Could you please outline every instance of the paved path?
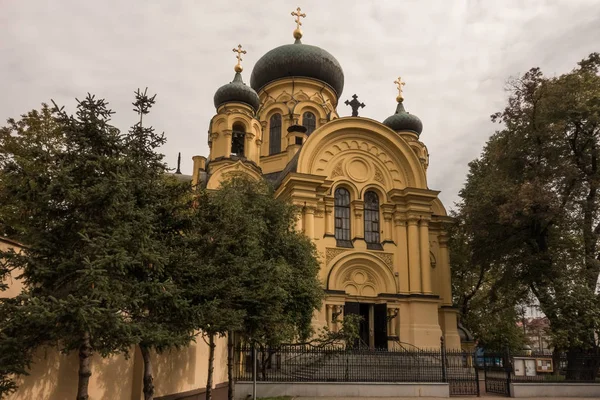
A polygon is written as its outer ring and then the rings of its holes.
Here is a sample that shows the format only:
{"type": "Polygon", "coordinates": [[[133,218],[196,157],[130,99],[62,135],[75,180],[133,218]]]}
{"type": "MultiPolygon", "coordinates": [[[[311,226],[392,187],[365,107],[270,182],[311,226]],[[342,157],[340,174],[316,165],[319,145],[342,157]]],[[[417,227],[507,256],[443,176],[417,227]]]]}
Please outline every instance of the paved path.
{"type": "MultiPolygon", "coordinates": [[[[364,400],[431,400],[440,400],[440,398],[424,397],[295,397],[294,400],[364,400]]],[[[546,397],[531,397],[526,400],[549,400],[551,399],[556,400],[567,399],[571,400],[575,398],[553,397],[552,398],[546,397]]],[[[475,396],[470,397],[450,397],[450,400],[474,400],[479,399],[475,396]]],[[[502,398],[510,399],[508,397],[489,395],[482,395],[481,398],[491,398],[494,400],[502,398]]],[[[598,400],[598,398],[576,398],[577,400],[598,400]]]]}

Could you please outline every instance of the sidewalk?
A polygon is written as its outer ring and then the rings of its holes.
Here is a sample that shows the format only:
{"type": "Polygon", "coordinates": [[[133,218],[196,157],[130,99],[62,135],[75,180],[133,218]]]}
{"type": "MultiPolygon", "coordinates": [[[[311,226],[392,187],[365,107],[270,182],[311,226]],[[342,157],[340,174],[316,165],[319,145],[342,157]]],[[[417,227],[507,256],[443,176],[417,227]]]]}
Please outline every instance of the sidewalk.
{"type": "MultiPolygon", "coordinates": [[[[293,400],[363,400],[401,400],[405,399],[416,400],[440,400],[440,398],[422,397],[294,397],[293,400]]],[[[560,399],[564,399],[591,400],[599,400],[596,398],[584,398],[582,397],[578,398],[570,397],[572,398],[558,397],[533,397],[531,398],[527,398],[527,400],[547,400],[552,399],[556,400],[560,399]]],[[[470,397],[450,397],[451,400],[474,400],[478,399],[475,395],[470,397]]],[[[503,398],[510,399],[507,397],[493,395],[482,395],[481,398],[499,399],[503,398]]]]}

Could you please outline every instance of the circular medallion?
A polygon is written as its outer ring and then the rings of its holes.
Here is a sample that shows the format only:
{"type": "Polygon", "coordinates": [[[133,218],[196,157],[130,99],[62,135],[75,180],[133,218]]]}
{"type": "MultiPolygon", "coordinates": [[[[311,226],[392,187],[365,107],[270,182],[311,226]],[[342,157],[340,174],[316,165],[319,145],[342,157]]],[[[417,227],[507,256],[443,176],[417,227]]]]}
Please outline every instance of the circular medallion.
{"type": "Polygon", "coordinates": [[[354,159],[349,162],[346,167],[347,175],[353,180],[357,182],[365,182],[369,178],[370,174],[370,167],[366,162],[361,159],[354,159]]]}

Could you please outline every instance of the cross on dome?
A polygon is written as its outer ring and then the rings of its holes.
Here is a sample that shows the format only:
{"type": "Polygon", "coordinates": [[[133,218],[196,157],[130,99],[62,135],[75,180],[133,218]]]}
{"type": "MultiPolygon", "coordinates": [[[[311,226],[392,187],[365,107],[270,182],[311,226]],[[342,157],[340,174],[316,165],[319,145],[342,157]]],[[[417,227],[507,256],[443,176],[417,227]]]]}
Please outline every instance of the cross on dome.
{"type": "Polygon", "coordinates": [[[234,69],[237,72],[242,72],[243,68],[241,64],[242,59],[241,54],[245,54],[248,52],[247,51],[242,49],[242,45],[240,44],[239,43],[237,48],[233,48],[233,52],[237,53],[236,57],[237,59],[237,63],[234,69]]]}
{"type": "Polygon", "coordinates": [[[299,7],[298,6],[296,11],[291,12],[291,15],[296,17],[295,20],[297,26],[293,33],[295,39],[299,40],[302,36],[302,32],[300,28],[302,24],[300,18],[305,18],[306,14],[301,12],[301,8],[299,7]]]}
{"type": "Polygon", "coordinates": [[[400,76],[393,82],[397,85],[397,88],[399,93],[396,99],[397,99],[398,102],[402,102],[403,100],[403,92],[402,87],[403,85],[404,87],[405,83],[400,76]]]}

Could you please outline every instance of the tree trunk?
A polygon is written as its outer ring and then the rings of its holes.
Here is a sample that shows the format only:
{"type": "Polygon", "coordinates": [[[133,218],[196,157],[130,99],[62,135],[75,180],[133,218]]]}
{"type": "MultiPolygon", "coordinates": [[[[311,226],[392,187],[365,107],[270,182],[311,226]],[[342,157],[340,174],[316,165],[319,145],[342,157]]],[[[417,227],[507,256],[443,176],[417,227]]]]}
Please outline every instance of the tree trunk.
{"type": "Polygon", "coordinates": [[[215,343],[215,336],[212,332],[209,336],[209,354],[208,371],[205,400],[212,400],[212,393],[213,379],[214,365],[215,343]]]}
{"type": "Polygon", "coordinates": [[[139,344],[139,347],[141,351],[143,359],[144,365],[143,382],[143,386],[144,400],[154,400],[154,390],[155,388],[153,382],[153,369],[150,354],[150,350],[147,346],[139,344]]]}
{"type": "Polygon", "coordinates": [[[88,391],[89,381],[91,374],[91,366],[92,346],[91,348],[89,333],[85,331],[83,338],[83,342],[79,348],[79,371],[78,373],[79,379],[78,379],[77,400],[88,400],[89,398],[88,391]]]}
{"type": "Polygon", "coordinates": [[[228,400],[234,400],[234,379],[233,375],[234,361],[234,335],[233,331],[228,331],[228,352],[227,359],[228,381],[228,400]]]}

